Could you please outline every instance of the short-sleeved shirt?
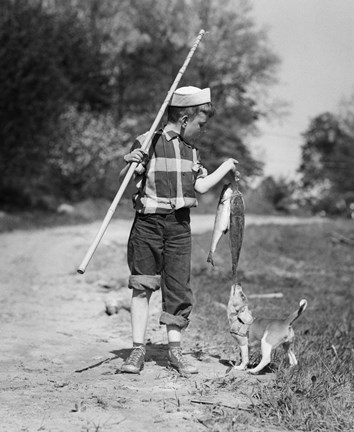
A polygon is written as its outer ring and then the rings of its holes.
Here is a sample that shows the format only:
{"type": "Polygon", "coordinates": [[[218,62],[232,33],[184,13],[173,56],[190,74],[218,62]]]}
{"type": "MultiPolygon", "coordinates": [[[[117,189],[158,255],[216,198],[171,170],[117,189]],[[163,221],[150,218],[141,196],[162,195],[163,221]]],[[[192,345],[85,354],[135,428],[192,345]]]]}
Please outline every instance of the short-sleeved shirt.
{"type": "MultiPolygon", "coordinates": [[[[172,212],[181,208],[189,208],[194,207],[198,204],[194,188],[195,181],[199,178],[207,176],[207,171],[203,166],[199,158],[199,153],[197,149],[184,141],[176,132],[160,130],[154,133],[148,155],[148,160],[145,167],[145,171],[140,175],[135,176],[137,191],[133,196],[134,207],[137,212],[146,214],[151,213],[167,214],[172,212]]],[[[147,133],[138,137],[132,146],[132,150],[141,147],[147,134],[147,133]]]]}

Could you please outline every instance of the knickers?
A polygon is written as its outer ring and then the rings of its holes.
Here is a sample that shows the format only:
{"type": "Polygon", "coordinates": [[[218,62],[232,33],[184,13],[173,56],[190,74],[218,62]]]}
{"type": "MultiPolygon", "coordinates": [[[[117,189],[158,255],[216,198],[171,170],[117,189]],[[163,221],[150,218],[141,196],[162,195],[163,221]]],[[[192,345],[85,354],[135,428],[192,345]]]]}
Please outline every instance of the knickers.
{"type": "Polygon", "coordinates": [[[129,288],[144,290],[148,289],[156,292],[161,286],[162,296],[162,307],[163,311],[160,318],[160,324],[175,325],[181,328],[185,328],[189,322],[188,318],[192,309],[192,293],[190,285],[191,238],[189,209],[184,208],[169,214],[141,214],[137,213],[133,224],[128,243],[128,263],[131,273],[129,280],[129,288]]]}

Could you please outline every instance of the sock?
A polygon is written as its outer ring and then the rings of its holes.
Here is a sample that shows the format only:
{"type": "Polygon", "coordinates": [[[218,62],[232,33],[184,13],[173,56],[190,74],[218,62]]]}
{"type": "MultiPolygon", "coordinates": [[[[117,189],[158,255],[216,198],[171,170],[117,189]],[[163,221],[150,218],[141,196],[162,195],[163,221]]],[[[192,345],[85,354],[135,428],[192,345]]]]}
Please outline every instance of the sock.
{"type": "Polygon", "coordinates": [[[133,348],[140,347],[144,347],[145,349],[145,344],[143,343],[133,342],[133,348]]]}
{"type": "Polygon", "coordinates": [[[169,342],[169,348],[171,349],[175,348],[179,348],[181,347],[181,343],[179,342],[169,342]]]}

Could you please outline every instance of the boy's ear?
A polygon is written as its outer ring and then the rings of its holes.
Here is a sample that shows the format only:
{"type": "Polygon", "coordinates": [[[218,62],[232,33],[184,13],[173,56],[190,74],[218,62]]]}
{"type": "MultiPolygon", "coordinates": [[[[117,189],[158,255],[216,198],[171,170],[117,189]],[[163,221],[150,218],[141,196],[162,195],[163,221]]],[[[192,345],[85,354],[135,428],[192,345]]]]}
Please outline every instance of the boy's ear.
{"type": "Polygon", "coordinates": [[[188,122],[188,114],[187,116],[186,114],[182,116],[181,119],[181,123],[182,127],[186,127],[188,122]]]}

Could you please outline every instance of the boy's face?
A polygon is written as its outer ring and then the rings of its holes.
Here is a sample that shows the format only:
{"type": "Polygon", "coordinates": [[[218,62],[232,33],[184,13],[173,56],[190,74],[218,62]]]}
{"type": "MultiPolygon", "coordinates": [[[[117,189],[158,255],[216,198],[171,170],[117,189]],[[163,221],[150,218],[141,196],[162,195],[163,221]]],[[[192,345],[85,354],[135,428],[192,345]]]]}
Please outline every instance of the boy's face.
{"type": "Polygon", "coordinates": [[[184,116],[182,120],[183,137],[185,137],[187,141],[193,143],[198,141],[200,137],[204,127],[209,120],[209,116],[203,112],[199,112],[193,119],[187,117],[189,116],[184,116]]]}

